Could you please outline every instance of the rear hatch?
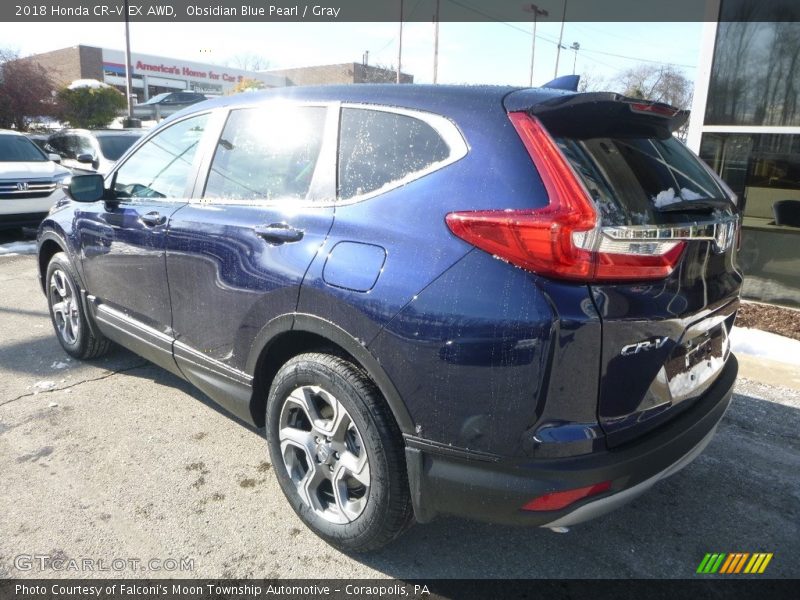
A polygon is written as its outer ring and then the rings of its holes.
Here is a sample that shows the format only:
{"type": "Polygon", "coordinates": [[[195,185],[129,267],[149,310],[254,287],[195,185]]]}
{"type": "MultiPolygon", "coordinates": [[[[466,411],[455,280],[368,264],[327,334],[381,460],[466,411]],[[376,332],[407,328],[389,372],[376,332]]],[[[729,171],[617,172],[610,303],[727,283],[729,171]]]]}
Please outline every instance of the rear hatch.
{"type": "Polygon", "coordinates": [[[544,128],[553,140],[594,206],[597,224],[592,231],[572,232],[572,242],[595,253],[595,271],[583,280],[588,285],[603,324],[598,407],[598,418],[611,447],[627,442],[676,416],[709,388],[721,372],[730,353],[728,335],[733,324],[742,279],[735,262],[739,217],[733,192],[671,133],[686,122],[688,114],[666,105],[631,99],[615,94],[562,94],[526,107],[524,91],[507,97],[506,106],[514,121],[514,111],[521,111],[544,128]]]}

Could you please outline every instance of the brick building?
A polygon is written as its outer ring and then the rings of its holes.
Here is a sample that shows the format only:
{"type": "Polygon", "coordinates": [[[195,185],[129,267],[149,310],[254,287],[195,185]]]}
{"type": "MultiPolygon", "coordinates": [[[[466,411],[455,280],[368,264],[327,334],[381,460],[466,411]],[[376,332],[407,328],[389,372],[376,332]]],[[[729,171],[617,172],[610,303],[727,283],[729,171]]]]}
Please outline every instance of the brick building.
{"type": "MultiPolygon", "coordinates": [[[[282,87],[288,84],[286,77],[275,74],[249,71],[227,67],[137,53],[131,53],[132,80],[133,90],[140,102],[162,92],[189,90],[212,95],[225,94],[244,78],[260,80],[268,87],[282,87]]],[[[39,64],[46,69],[55,83],[60,86],[66,85],[77,79],[95,79],[110,84],[125,93],[124,52],[117,50],[80,45],[30,56],[26,58],[39,64]]]]}
{"type": "MultiPolygon", "coordinates": [[[[288,80],[288,85],[313,85],[367,83],[396,83],[396,71],[379,67],[357,63],[343,63],[339,64],[270,70],[266,73],[284,77],[288,80]]],[[[401,72],[401,83],[408,84],[413,83],[413,75],[401,72]]]]}

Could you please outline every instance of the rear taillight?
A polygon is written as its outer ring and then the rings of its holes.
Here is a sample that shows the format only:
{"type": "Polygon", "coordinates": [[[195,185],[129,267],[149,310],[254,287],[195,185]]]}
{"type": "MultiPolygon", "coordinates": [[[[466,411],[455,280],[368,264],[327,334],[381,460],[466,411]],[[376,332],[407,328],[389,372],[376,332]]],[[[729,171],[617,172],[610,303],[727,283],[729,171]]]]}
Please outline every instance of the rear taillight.
{"type": "Polygon", "coordinates": [[[506,261],[544,276],[580,282],[649,280],[664,278],[672,272],[684,247],[684,242],[654,239],[619,239],[604,234],[592,200],[554,140],[537,119],[523,112],[512,112],[509,116],[538,171],[548,195],[549,204],[543,208],[523,210],[498,210],[453,212],[447,215],[446,222],[451,231],[460,238],[506,261]]]}

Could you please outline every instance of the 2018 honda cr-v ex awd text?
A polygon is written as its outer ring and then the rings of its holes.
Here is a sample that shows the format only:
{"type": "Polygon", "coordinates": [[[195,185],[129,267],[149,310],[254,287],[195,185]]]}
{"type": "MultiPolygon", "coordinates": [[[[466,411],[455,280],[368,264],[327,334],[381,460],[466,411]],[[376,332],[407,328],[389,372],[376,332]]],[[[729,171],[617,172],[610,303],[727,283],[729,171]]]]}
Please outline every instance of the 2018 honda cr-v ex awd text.
{"type": "Polygon", "coordinates": [[[425,522],[440,514],[556,528],[581,522],[616,508],[687,464],[706,447],[730,401],[738,366],[727,341],[737,311],[741,277],[735,262],[739,213],[735,195],[672,134],[688,115],[669,106],[608,93],[579,93],[552,87],[528,88],[367,85],[286,89],[225,97],[195,105],[169,118],[130,149],[107,176],[77,175],[39,230],[39,270],[58,340],[70,356],[97,358],[113,340],[192,383],[238,418],[264,428],[276,477],[292,508],[315,533],[340,548],[366,551],[398,537],[412,521],[425,522]]]}

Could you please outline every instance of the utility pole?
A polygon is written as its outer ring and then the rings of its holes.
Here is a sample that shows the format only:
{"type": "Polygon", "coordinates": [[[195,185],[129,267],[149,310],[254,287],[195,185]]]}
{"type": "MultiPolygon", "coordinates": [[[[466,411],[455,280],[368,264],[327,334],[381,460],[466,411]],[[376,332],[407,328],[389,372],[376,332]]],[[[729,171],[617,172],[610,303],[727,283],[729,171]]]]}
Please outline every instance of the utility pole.
{"type": "Polygon", "coordinates": [[[539,16],[548,17],[549,13],[547,10],[539,8],[536,4],[523,5],[523,10],[533,14],[533,30],[532,35],[531,58],[530,68],[529,85],[531,88],[533,85],[533,80],[534,64],[536,40],[537,20],[539,16]]]}
{"type": "Polygon", "coordinates": [[[564,27],[564,23],[566,18],[567,0],[564,0],[562,18],[559,40],[558,41],[557,54],[554,74],[554,78],[558,78],[558,69],[560,57],[560,52],[563,46],[562,45],[564,27]]]}
{"type": "Polygon", "coordinates": [[[127,109],[127,117],[123,125],[125,127],[136,127],[142,124],[133,118],[133,104],[132,97],[133,93],[132,84],[130,47],[129,20],[129,15],[128,0],[124,0],[124,6],[125,14],[124,18],[125,28],[125,67],[126,87],[127,109]]]}
{"type": "Polygon", "coordinates": [[[440,0],[436,0],[435,18],[434,43],[434,50],[433,73],[433,83],[436,84],[438,77],[438,58],[439,36],[440,0]]]}
{"type": "Polygon", "coordinates": [[[403,0],[400,0],[400,8],[399,31],[398,60],[396,79],[396,83],[399,84],[401,83],[401,76],[402,54],[402,46],[403,24],[403,0]]]}
{"type": "Polygon", "coordinates": [[[580,48],[580,44],[577,42],[573,42],[571,46],[570,47],[574,52],[573,70],[572,74],[575,75],[576,69],[576,67],[577,53],[580,48]]]}

